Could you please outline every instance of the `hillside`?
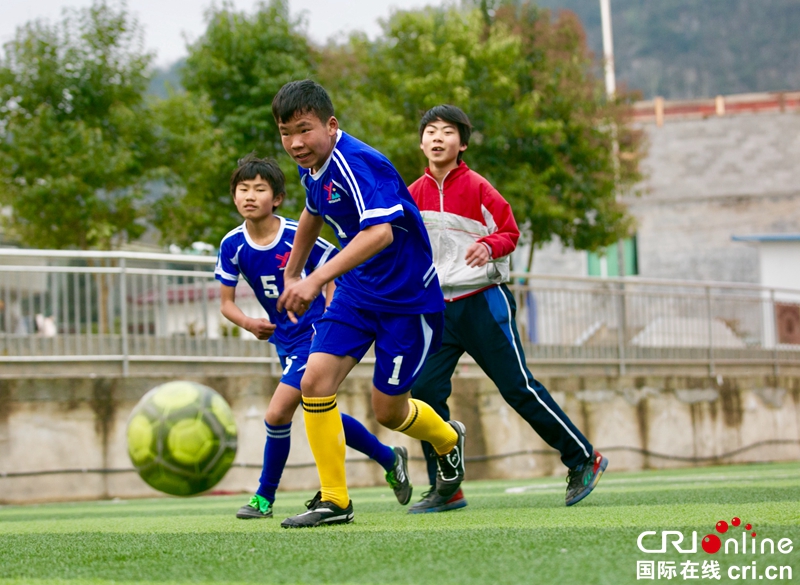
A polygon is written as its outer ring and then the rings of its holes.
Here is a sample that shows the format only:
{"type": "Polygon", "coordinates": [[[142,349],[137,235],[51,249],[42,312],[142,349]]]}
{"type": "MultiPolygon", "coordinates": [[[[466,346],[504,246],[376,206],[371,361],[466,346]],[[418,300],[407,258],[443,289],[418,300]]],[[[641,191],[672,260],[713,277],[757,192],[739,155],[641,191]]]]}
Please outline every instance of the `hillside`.
{"type": "MultiPolygon", "coordinates": [[[[670,99],[688,99],[740,93],[800,90],[800,0],[611,0],[617,81],[630,89],[639,90],[645,99],[660,96],[670,99]]],[[[602,44],[599,0],[537,0],[538,4],[555,12],[566,9],[575,12],[584,24],[588,45],[599,59],[602,55],[602,44]]],[[[165,98],[168,86],[178,90],[181,60],[170,67],[154,71],[150,92],[165,98]]]]}
{"type": "MultiPolygon", "coordinates": [[[[640,89],[645,99],[658,95],[671,99],[707,97],[723,94],[796,90],[800,88],[800,0],[611,0],[617,81],[632,89],[640,89]]],[[[598,57],[602,56],[602,44],[599,0],[538,0],[537,4],[554,10],[565,9],[574,11],[585,25],[589,45],[598,57]]]]}

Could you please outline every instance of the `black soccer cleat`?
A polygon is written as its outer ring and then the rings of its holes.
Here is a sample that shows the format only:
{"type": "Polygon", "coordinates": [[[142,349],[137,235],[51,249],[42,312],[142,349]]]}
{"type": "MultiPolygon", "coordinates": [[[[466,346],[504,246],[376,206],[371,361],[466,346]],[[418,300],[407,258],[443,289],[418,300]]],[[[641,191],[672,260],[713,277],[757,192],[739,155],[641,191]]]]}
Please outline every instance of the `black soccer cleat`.
{"type": "Polygon", "coordinates": [[[390,471],[386,472],[385,477],[386,480],[392,488],[395,495],[398,501],[401,505],[406,505],[410,500],[412,495],[413,487],[410,482],[408,471],[408,453],[406,448],[402,447],[391,447],[395,454],[395,461],[394,468],[390,471]]]}
{"type": "Polygon", "coordinates": [[[312,508],[316,506],[321,500],[321,491],[318,491],[313,498],[305,502],[305,506],[307,510],[312,508]]]}
{"type": "Polygon", "coordinates": [[[608,459],[596,451],[585,462],[573,468],[568,471],[567,480],[568,485],[565,500],[566,506],[570,506],[576,504],[590,494],[599,481],[608,464],[608,459]]]}
{"type": "Polygon", "coordinates": [[[431,489],[423,493],[423,498],[409,508],[408,513],[413,514],[441,512],[462,508],[467,506],[467,502],[460,487],[454,494],[447,497],[438,494],[435,487],[431,487],[431,489]]]}
{"type": "Polygon", "coordinates": [[[342,508],[331,502],[318,500],[315,503],[313,499],[309,504],[311,504],[307,511],[297,515],[286,519],[280,524],[284,528],[294,528],[315,527],[327,524],[344,524],[353,522],[354,516],[352,502],[351,500],[346,508],[342,508]]]}
{"type": "Polygon", "coordinates": [[[465,427],[461,422],[452,420],[448,422],[456,432],[458,436],[457,442],[453,449],[448,453],[437,457],[437,464],[438,470],[436,480],[436,490],[439,495],[443,497],[448,498],[456,493],[464,479],[465,474],[464,455],[465,427]]]}

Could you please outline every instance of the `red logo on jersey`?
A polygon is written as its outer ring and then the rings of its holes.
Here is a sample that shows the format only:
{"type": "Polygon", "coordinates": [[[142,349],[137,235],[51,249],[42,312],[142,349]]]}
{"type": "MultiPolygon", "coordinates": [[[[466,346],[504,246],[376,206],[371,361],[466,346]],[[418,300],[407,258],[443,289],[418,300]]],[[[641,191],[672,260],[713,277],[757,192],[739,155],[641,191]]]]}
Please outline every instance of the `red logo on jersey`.
{"type": "Polygon", "coordinates": [[[284,270],[287,264],[291,251],[287,251],[284,255],[276,254],[275,259],[280,260],[280,264],[278,267],[279,270],[284,270]]]}
{"type": "Polygon", "coordinates": [[[340,200],[340,196],[335,190],[333,186],[332,180],[329,184],[323,185],[323,189],[327,192],[327,201],[332,203],[340,200]]]}

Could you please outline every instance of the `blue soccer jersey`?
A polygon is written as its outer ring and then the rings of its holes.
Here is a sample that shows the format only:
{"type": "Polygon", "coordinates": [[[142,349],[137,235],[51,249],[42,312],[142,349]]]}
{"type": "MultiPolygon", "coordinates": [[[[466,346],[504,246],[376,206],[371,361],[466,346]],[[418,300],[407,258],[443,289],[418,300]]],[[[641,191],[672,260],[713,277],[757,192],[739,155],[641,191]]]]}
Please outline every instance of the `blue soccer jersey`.
{"type": "MultiPolygon", "coordinates": [[[[281,353],[289,354],[300,344],[309,344],[313,324],[325,311],[325,300],[322,295],[318,296],[304,314],[298,317],[298,324],[291,323],[286,312],[278,312],[276,306],[278,298],[284,289],[284,270],[291,252],[297,227],[297,221],[277,216],[282,223],[275,238],[269,245],[263,246],[253,242],[243,224],[228,233],[221,242],[215,276],[224,286],[236,287],[240,274],[250,286],[276,328],[269,341],[275,344],[281,353]]],[[[336,247],[319,237],[313,247],[303,271],[304,275],[318,268],[337,253],[336,247]]]]}
{"type": "Polygon", "coordinates": [[[365,262],[336,279],[337,295],[343,295],[352,306],[364,309],[403,314],[432,313],[444,310],[444,302],[433,261],[430,242],[420,214],[400,175],[386,157],[366,144],[339,130],[335,147],[326,163],[314,174],[300,166],[301,181],[306,189],[306,208],[309,213],[322,217],[334,230],[341,246],[345,247],[360,231],[370,226],[385,223],[391,223],[394,240],[389,246],[365,262]]]}

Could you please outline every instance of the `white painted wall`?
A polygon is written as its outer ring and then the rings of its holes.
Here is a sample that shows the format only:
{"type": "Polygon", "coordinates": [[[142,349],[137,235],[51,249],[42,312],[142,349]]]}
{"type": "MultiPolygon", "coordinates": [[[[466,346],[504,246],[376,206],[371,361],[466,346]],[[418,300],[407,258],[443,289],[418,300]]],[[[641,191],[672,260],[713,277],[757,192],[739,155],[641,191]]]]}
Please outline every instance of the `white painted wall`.
{"type": "MultiPolygon", "coordinates": [[[[800,291],[800,235],[796,241],[762,241],[758,243],[760,268],[760,283],[767,287],[795,289],[800,291]]],[[[779,299],[787,297],[786,293],[777,293],[775,297],[779,299]]],[[[794,300],[800,300],[799,296],[795,296],[794,300]]]]}

